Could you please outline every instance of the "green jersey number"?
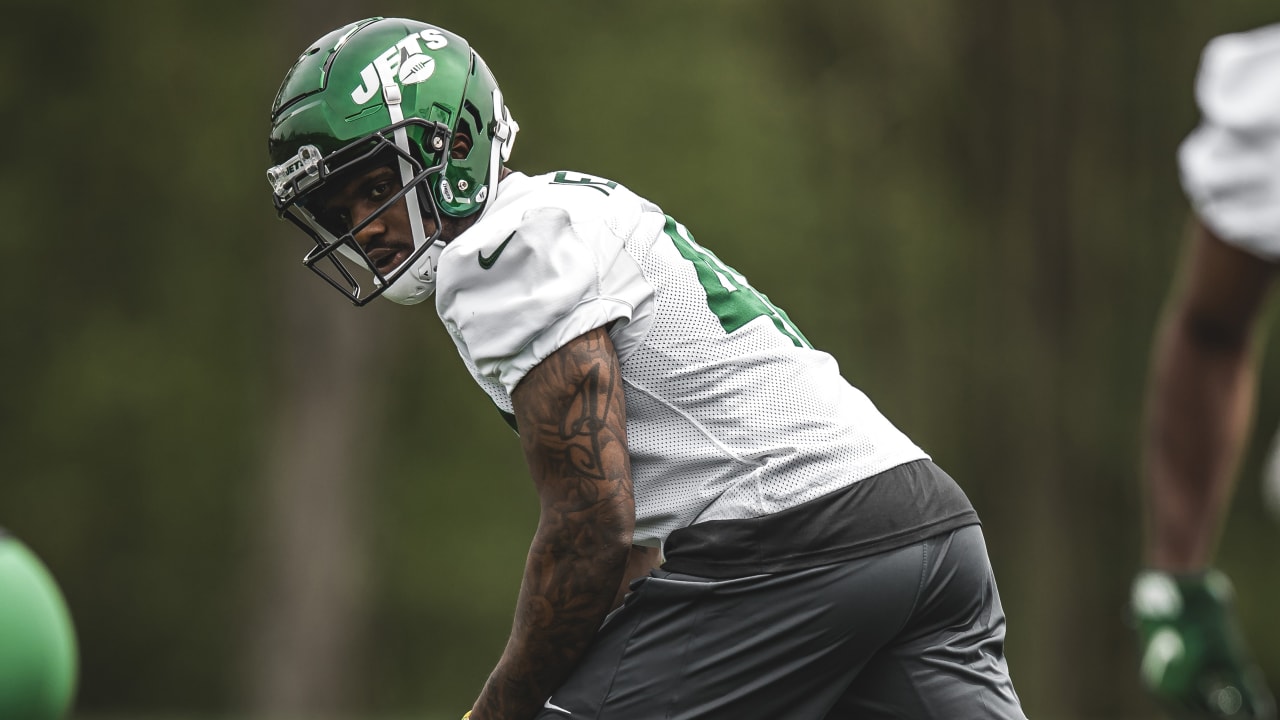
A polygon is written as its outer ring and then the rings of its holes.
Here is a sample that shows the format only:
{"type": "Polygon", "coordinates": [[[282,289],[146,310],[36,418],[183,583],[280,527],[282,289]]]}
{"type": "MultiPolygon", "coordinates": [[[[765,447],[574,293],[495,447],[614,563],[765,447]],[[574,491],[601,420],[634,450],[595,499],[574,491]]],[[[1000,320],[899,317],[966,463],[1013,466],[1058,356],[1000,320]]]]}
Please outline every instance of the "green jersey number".
{"type": "Polygon", "coordinates": [[[581,186],[589,187],[607,195],[617,187],[617,183],[612,181],[580,173],[565,171],[561,171],[556,173],[551,183],[555,184],[581,186]]]}
{"type": "Polygon", "coordinates": [[[717,317],[726,333],[731,333],[758,317],[768,317],[777,329],[798,347],[813,348],[809,342],[792,323],[785,312],[771,303],[766,296],[754,289],[743,276],[721,261],[710,251],[697,244],[686,228],[668,215],[664,229],[682,256],[694,266],[697,276],[706,293],[709,308],[717,317]]]}

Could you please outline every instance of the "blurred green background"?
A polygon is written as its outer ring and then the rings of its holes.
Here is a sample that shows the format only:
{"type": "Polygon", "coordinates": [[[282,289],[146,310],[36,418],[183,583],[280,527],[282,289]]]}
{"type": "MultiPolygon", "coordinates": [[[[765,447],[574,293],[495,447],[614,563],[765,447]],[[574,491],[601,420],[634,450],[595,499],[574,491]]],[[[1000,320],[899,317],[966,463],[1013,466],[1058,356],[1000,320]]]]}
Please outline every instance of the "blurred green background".
{"type": "MultiPolygon", "coordinates": [[[[470,39],[494,70],[523,129],[511,165],[531,173],[568,168],[613,178],[659,203],[784,309],[891,418],[957,478],[980,509],[1009,620],[1007,656],[1028,714],[1051,720],[1155,717],[1137,688],[1125,596],[1138,556],[1137,431],[1149,342],[1183,235],[1187,208],[1177,182],[1174,149],[1197,120],[1191,88],[1201,46],[1213,35],[1280,20],[1275,3],[1186,0],[549,1],[448,4],[290,0],[106,3],[6,0],[0,32],[0,98],[6,146],[0,177],[4,370],[0,377],[0,522],[33,548],[60,581],[77,624],[82,658],[77,718],[454,718],[468,707],[502,648],[537,507],[516,440],[469,378],[431,309],[379,303],[357,310],[299,265],[305,238],[274,216],[264,175],[269,105],[284,73],[311,39],[367,15],[404,15],[440,24],[470,39]]],[[[1219,558],[1238,585],[1244,622],[1272,685],[1280,685],[1278,528],[1260,502],[1258,473],[1279,414],[1280,352],[1268,353],[1255,433],[1219,558]]]]}

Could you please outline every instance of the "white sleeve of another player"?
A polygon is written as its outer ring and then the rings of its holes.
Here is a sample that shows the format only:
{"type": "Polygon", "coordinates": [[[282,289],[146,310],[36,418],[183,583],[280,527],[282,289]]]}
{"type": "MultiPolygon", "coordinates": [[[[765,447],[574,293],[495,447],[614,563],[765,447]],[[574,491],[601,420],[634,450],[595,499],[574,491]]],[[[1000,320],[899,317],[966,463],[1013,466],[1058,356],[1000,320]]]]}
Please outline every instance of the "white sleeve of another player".
{"type": "Polygon", "coordinates": [[[1196,99],[1202,115],[1201,123],[1180,146],[1178,155],[1183,186],[1199,218],[1220,238],[1267,260],[1280,260],[1280,24],[1244,33],[1221,36],[1210,42],[1204,51],[1196,83],[1196,99]]]}
{"type": "Polygon", "coordinates": [[[488,268],[481,268],[470,254],[449,267],[452,277],[442,304],[442,317],[459,335],[480,374],[499,380],[509,394],[534,366],[576,337],[617,320],[630,321],[644,291],[638,270],[625,251],[622,243],[599,218],[575,224],[565,208],[545,207],[526,212],[500,257],[488,268]]]}

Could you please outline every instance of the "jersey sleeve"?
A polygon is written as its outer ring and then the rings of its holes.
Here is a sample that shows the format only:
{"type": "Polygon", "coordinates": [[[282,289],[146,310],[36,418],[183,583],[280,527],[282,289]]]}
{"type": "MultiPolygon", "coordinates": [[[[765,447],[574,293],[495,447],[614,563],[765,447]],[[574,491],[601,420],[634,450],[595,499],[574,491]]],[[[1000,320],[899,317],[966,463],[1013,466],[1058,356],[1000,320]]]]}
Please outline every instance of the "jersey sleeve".
{"type": "Polygon", "coordinates": [[[1280,24],[1242,33],[1217,37],[1205,47],[1196,83],[1196,100],[1201,113],[1200,125],[1182,142],[1178,155],[1183,187],[1201,221],[1220,238],[1266,260],[1280,260],[1280,24]]]}
{"type": "Polygon", "coordinates": [[[609,222],[598,216],[574,217],[566,207],[547,206],[527,210],[506,240],[495,235],[478,244],[473,242],[441,258],[440,274],[451,278],[437,302],[446,327],[465,348],[480,375],[499,381],[509,394],[532,368],[575,337],[617,321],[630,322],[647,291],[640,270],[624,249],[624,241],[612,229],[609,222]],[[491,261],[487,268],[480,261],[482,256],[491,261]]]}

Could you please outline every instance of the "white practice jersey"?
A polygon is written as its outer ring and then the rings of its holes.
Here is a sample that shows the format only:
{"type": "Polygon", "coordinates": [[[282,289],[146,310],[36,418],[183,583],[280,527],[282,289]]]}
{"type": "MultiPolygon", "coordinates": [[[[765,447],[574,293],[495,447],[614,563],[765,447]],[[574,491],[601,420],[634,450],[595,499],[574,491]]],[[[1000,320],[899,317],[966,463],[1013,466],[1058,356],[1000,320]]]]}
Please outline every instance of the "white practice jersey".
{"type": "Polygon", "coordinates": [[[445,248],[438,263],[437,310],[472,375],[502,411],[512,412],[510,393],[532,367],[574,338],[607,324],[621,363],[636,510],[635,544],[658,546],[672,531],[701,521],[754,518],[790,508],[886,470],[927,456],[842,377],[832,356],[812,348],[786,315],[656,206],[614,182],[566,171],[531,177],[516,172],[506,178],[484,217],[445,248]]]}
{"type": "Polygon", "coordinates": [[[1280,25],[1273,25],[1247,32],[1219,36],[1206,45],[1196,83],[1196,99],[1202,115],[1201,123],[1182,144],[1179,155],[1183,186],[1201,220],[1220,238],[1262,258],[1280,261],[1280,25]]]}

